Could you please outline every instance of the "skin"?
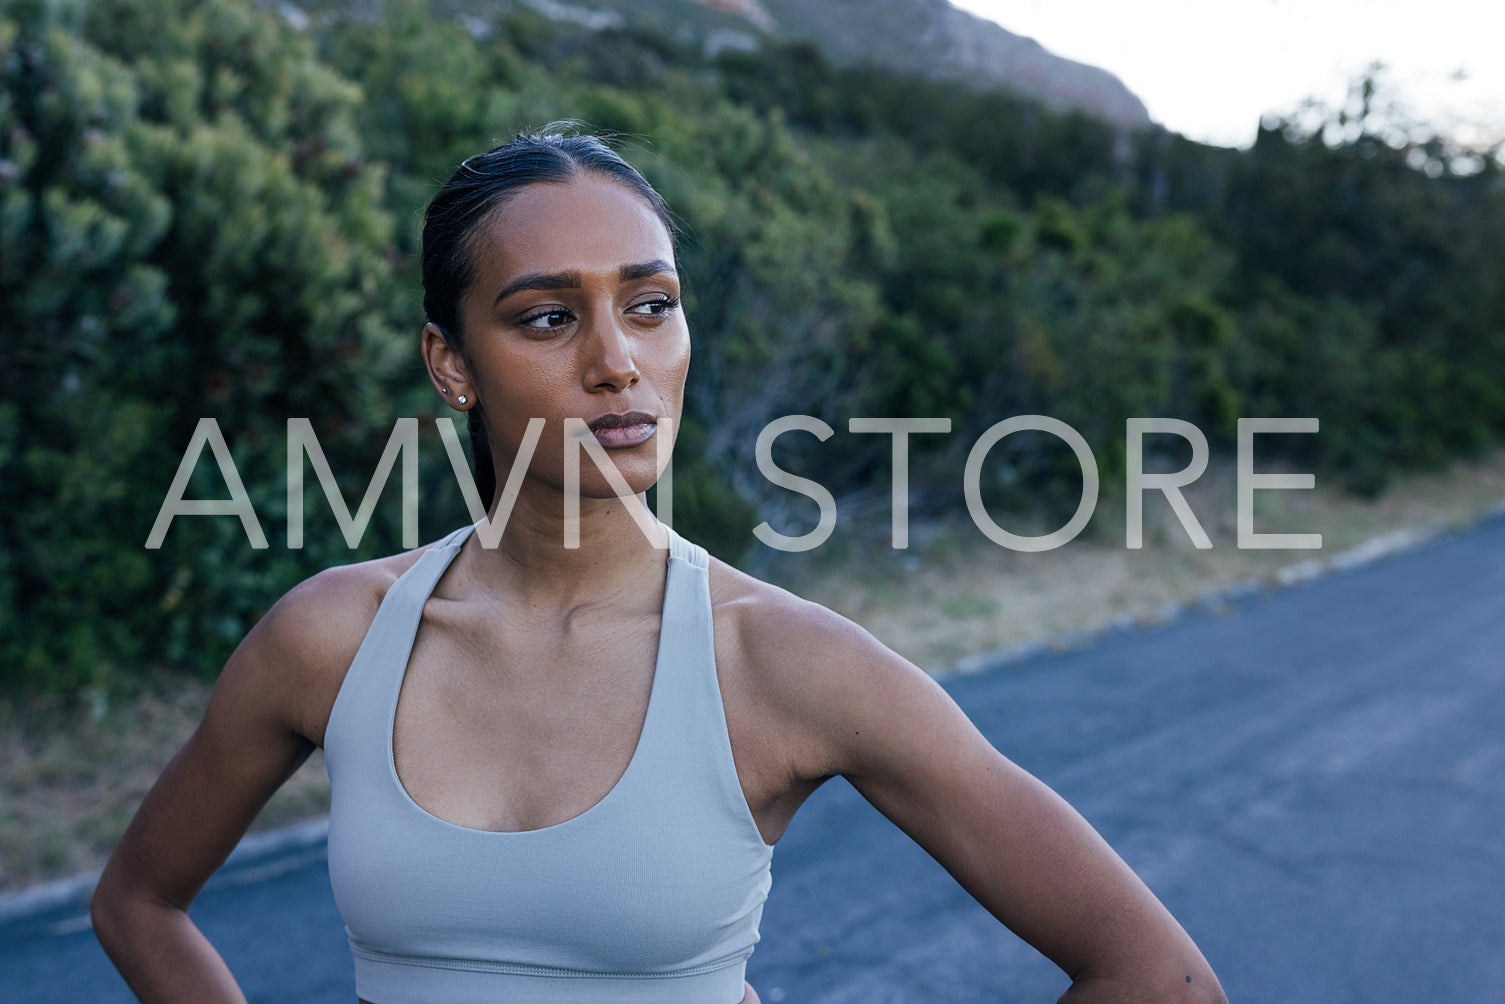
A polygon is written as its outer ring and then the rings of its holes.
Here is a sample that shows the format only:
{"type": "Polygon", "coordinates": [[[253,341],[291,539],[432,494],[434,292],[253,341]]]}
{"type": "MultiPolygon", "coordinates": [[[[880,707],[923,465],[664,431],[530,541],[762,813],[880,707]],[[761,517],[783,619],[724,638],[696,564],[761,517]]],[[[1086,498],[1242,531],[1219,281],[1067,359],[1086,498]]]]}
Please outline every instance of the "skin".
{"type": "MultiPolygon", "coordinates": [[[[639,410],[677,424],[691,350],[668,233],[642,199],[619,183],[587,175],[521,190],[482,228],[473,283],[460,304],[466,351],[457,354],[432,324],[424,329],[422,348],[434,386],[457,408],[482,408],[501,484],[506,482],[530,417],[547,419],[499,547],[488,552],[471,536],[429,599],[400,694],[394,729],[394,752],[400,781],[418,804],[443,819],[476,829],[525,830],[563,823],[600,801],[626,769],[641,730],[651,686],[666,569],[664,555],[633,521],[629,506],[589,461],[581,465],[580,549],[562,548],[563,420],[639,410]],[[564,288],[507,290],[538,275],[569,278],[564,288]]],[[[713,559],[710,578],[718,677],[740,786],[765,841],[777,843],[803,800],[838,774],[937,859],[988,911],[1061,967],[1074,980],[1062,1002],[1225,1001],[1217,979],[1188,935],[1092,828],[1058,796],[992,748],[936,683],[853,623],[713,559]]],[[[92,912],[100,941],[142,1000],[243,1001],[226,966],[186,915],[189,904],[271,794],[323,738],[329,713],[349,665],[387,589],[417,559],[417,551],[322,572],[291,590],[248,635],[226,665],[201,724],[149,793],[101,877],[92,912]]],[[[644,492],[660,472],[653,437],[609,453],[634,492],[644,492]]]]}

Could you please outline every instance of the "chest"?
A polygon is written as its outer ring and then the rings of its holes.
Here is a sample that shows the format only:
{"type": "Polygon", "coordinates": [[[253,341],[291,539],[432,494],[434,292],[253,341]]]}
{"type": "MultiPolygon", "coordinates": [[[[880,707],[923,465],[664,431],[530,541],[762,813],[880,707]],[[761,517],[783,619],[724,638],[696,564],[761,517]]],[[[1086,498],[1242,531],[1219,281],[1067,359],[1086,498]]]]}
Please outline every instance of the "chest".
{"type": "Polygon", "coordinates": [[[599,802],[622,776],[631,761],[644,728],[657,664],[659,617],[613,611],[582,611],[564,621],[545,624],[519,613],[502,618],[480,610],[433,604],[416,637],[403,679],[393,723],[393,756],[399,779],[411,798],[432,815],[468,828],[498,831],[538,830],[574,818],[599,802]]]}

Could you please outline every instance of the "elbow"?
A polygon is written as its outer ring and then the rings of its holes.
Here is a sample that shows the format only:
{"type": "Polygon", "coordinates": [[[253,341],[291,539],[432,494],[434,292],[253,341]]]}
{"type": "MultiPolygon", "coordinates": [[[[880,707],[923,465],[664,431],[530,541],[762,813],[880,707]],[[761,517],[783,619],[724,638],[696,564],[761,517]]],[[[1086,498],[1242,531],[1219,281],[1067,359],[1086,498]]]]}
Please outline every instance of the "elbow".
{"type": "Polygon", "coordinates": [[[1190,1004],[1229,1004],[1228,997],[1215,977],[1210,977],[1210,979],[1194,989],[1189,987],[1187,996],[1183,998],[1190,1004]]]}
{"type": "Polygon", "coordinates": [[[1172,996],[1161,999],[1184,1001],[1188,1004],[1229,1004],[1227,996],[1212,968],[1200,951],[1192,945],[1190,954],[1182,960],[1182,964],[1176,968],[1183,991],[1180,996],[1172,996]]]}
{"type": "Polygon", "coordinates": [[[1059,1000],[1059,1004],[1182,1004],[1229,1004],[1228,999],[1217,977],[1203,959],[1197,957],[1194,965],[1145,967],[1126,973],[1078,978],[1059,1000]]]}
{"type": "Polygon", "coordinates": [[[1058,1004],[1166,1004],[1171,1001],[1177,1004],[1229,1004],[1228,999],[1215,977],[1208,979],[1162,986],[1130,985],[1114,982],[1077,982],[1058,999],[1058,1004]]]}
{"type": "Polygon", "coordinates": [[[1196,978],[1185,977],[1184,991],[1174,995],[1147,997],[1146,1000],[1171,1000],[1183,1002],[1187,1004],[1229,1004],[1228,999],[1215,975],[1210,970],[1196,978]]]}
{"type": "Polygon", "coordinates": [[[1199,964],[1180,967],[1177,975],[1167,976],[1152,987],[1147,986],[1141,997],[1125,998],[1150,1002],[1178,1002],[1182,1004],[1230,1004],[1217,976],[1201,957],[1194,961],[1199,964]]]}
{"type": "Polygon", "coordinates": [[[130,943],[157,922],[158,911],[154,907],[165,905],[145,887],[133,881],[129,869],[123,867],[118,857],[112,857],[103,870],[90,898],[90,919],[96,938],[109,957],[117,963],[122,954],[131,951],[130,943]]]}
{"type": "Polygon", "coordinates": [[[121,919],[124,909],[124,897],[118,881],[112,875],[110,868],[106,867],[95,887],[90,899],[90,919],[96,938],[108,954],[114,957],[111,946],[117,943],[120,933],[126,928],[121,919]]]}

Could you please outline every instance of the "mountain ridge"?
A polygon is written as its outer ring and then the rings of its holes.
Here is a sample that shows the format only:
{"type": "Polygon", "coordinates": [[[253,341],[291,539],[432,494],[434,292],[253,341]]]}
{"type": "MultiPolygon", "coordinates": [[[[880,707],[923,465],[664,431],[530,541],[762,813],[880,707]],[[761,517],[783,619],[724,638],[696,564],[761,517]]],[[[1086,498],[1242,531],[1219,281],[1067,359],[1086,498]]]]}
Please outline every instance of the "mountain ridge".
{"type": "Polygon", "coordinates": [[[734,6],[761,9],[774,20],[776,36],[814,42],[837,63],[869,62],[899,72],[981,86],[1001,86],[1058,110],[1078,110],[1126,131],[1154,126],[1144,103],[1110,71],[1053,54],[1037,41],[939,0],[691,0],[723,11],[734,6]],[[866,20],[866,31],[855,27],[866,20]]]}
{"type": "Polygon", "coordinates": [[[941,0],[638,0],[514,0],[557,22],[604,26],[675,23],[680,36],[695,35],[709,53],[723,48],[756,49],[763,40],[811,42],[834,62],[849,65],[868,63],[890,71],[978,87],[1000,87],[1059,111],[1080,111],[1126,132],[1155,126],[1142,100],[1110,71],[1053,54],[1040,43],[941,0]]]}

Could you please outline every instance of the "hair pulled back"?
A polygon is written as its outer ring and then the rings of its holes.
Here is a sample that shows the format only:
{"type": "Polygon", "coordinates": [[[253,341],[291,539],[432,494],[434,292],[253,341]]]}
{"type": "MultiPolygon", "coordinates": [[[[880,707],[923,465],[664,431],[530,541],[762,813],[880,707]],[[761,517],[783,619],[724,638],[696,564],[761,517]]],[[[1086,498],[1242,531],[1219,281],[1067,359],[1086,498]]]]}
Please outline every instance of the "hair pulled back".
{"type": "MultiPolygon", "coordinates": [[[[481,230],[515,193],[531,184],[562,183],[584,172],[619,182],[643,198],[663,223],[672,243],[676,233],[666,202],[644,177],[597,136],[572,133],[573,123],[552,123],[536,133],[519,133],[513,140],[464,161],[428,204],[422,234],[421,268],[424,291],[423,306],[428,320],[436,325],[451,348],[468,361],[459,306],[474,277],[476,248],[481,230]]],[[[481,500],[489,509],[498,488],[483,420],[480,401],[467,412],[475,479],[481,500]]]]}

